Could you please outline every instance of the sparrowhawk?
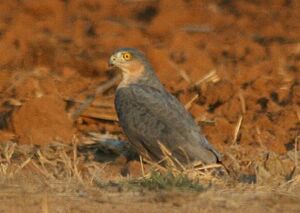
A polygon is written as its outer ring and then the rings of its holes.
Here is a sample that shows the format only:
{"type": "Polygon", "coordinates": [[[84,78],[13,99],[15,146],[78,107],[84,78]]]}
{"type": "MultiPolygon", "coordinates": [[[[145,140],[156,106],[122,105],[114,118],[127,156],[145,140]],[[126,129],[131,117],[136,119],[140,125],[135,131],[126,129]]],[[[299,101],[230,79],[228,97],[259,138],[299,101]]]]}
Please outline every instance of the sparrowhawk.
{"type": "Polygon", "coordinates": [[[143,53],[133,48],[122,48],[115,51],[111,56],[109,60],[109,64],[119,69],[122,73],[122,80],[116,91],[115,98],[115,106],[120,125],[123,129],[130,142],[140,155],[147,158],[158,161],[163,158],[161,149],[158,142],[162,143],[178,160],[184,163],[196,161],[201,161],[206,164],[216,163],[220,161],[221,155],[206,139],[190,114],[178,100],[173,95],[166,91],[156,75],[153,68],[146,58],[143,53]]]}

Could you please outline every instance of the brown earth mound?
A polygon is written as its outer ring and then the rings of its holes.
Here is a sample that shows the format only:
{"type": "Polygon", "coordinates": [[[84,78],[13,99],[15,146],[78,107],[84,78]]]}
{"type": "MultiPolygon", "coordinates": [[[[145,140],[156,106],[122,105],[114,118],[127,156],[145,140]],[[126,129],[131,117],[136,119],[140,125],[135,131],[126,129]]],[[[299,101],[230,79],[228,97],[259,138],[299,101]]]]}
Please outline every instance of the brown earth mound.
{"type": "Polygon", "coordinates": [[[47,144],[53,141],[64,142],[70,143],[74,132],[73,124],[71,120],[65,111],[65,104],[62,100],[57,97],[53,96],[44,96],[42,97],[33,99],[25,103],[13,116],[12,120],[12,124],[14,128],[15,133],[19,136],[19,143],[36,144],[47,144]]]}

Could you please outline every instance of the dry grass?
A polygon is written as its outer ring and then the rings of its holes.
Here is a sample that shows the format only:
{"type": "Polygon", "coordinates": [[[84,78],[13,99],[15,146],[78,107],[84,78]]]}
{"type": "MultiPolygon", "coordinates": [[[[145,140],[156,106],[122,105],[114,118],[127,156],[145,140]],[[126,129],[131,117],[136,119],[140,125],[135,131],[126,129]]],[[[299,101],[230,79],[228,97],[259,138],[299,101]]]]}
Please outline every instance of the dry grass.
{"type": "MultiPolygon", "coordinates": [[[[164,189],[175,188],[183,188],[197,190],[212,186],[220,187],[225,189],[229,186],[239,186],[245,182],[255,183],[259,185],[274,187],[278,187],[291,191],[300,185],[300,176],[298,164],[299,156],[298,144],[300,136],[295,138],[295,149],[292,155],[280,156],[273,153],[265,153],[264,151],[255,159],[247,156],[247,149],[235,144],[226,150],[226,159],[225,163],[230,171],[229,175],[227,171],[221,164],[205,165],[200,162],[196,162],[184,165],[177,159],[172,154],[162,143],[158,142],[164,157],[160,162],[153,162],[148,159],[140,158],[140,163],[142,172],[142,176],[137,178],[123,177],[120,176],[118,184],[134,183],[147,188],[155,188],[155,183],[157,188],[164,189]],[[255,177],[257,180],[246,180],[250,177],[255,177]]],[[[50,185],[54,182],[58,180],[70,182],[74,181],[79,184],[88,185],[104,185],[110,181],[101,176],[104,168],[107,164],[97,162],[91,159],[86,152],[82,152],[82,146],[79,142],[78,138],[74,137],[72,145],[68,145],[57,143],[50,144],[43,147],[24,145],[18,145],[12,142],[0,143],[0,175],[1,179],[8,179],[13,178],[23,173],[29,172],[37,174],[44,179],[46,184],[50,185]],[[81,149],[78,149],[78,144],[80,144],[81,149]]]]}
{"type": "MultiPolygon", "coordinates": [[[[101,175],[106,164],[101,163],[91,160],[82,149],[83,145],[78,138],[74,138],[71,145],[55,143],[42,147],[20,145],[10,142],[0,144],[0,185],[2,189],[0,199],[11,197],[23,211],[24,201],[29,207],[31,200],[35,200],[34,208],[35,212],[51,212],[58,207],[68,213],[67,206],[76,206],[80,202],[79,208],[86,212],[92,211],[105,203],[109,209],[113,206],[124,206],[119,201],[122,196],[124,204],[141,208],[138,204],[142,201],[143,205],[155,206],[170,203],[166,206],[171,211],[175,210],[169,204],[176,203],[184,206],[193,203],[202,203],[204,209],[229,209],[237,211],[237,206],[243,205],[247,202],[263,203],[252,207],[261,210],[265,209],[265,202],[272,203],[268,208],[277,208],[281,209],[285,206],[297,209],[296,201],[299,197],[300,187],[300,174],[298,168],[298,149],[299,135],[295,140],[295,149],[291,158],[268,153],[268,158],[253,159],[247,156],[247,149],[243,148],[236,144],[231,146],[226,152],[229,157],[229,168],[240,175],[246,171],[254,171],[259,181],[255,184],[246,184],[237,179],[227,176],[223,166],[218,164],[205,166],[200,162],[188,165],[181,164],[163,144],[159,143],[161,150],[165,157],[159,163],[140,158],[140,162],[143,176],[137,178],[123,177],[113,181],[105,179],[101,175]],[[286,173],[282,172],[282,168],[287,168],[286,162],[290,163],[295,169],[286,173]],[[26,197],[18,198],[19,192],[23,195],[25,191],[26,197]],[[38,175],[38,183],[32,180],[38,175]],[[272,205],[279,202],[286,202],[279,205],[272,205]],[[23,178],[27,173],[31,174],[27,178],[23,178]],[[180,195],[176,195],[179,191],[180,195]]],[[[9,209],[10,201],[6,199],[6,204],[0,205],[0,209],[9,209]]],[[[191,212],[198,212],[197,208],[191,212]]]]}
{"type": "Polygon", "coordinates": [[[77,140],[75,137],[72,145],[66,145],[58,143],[54,143],[44,147],[40,147],[24,145],[18,145],[12,142],[2,143],[0,149],[0,176],[6,178],[11,178],[18,175],[22,172],[26,171],[36,173],[48,180],[62,180],[75,179],[79,182],[83,183],[84,176],[92,178],[92,173],[99,169],[90,163],[86,163],[83,155],[77,153],[77,140]]]}

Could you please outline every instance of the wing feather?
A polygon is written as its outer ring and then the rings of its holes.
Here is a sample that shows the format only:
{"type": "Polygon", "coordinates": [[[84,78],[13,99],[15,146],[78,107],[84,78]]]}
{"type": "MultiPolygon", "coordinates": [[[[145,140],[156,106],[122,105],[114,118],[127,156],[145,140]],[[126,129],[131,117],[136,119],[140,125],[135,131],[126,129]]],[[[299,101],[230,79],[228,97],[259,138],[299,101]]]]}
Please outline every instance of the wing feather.
{"type": "Polygon", "coordinates": [[[192,117],[185,109],[181,103],[173,96],[165,91],[143,85],[130,85],[130,87],[118,88],[116,95],[115,104],[121,126],[132,144],[139,150],[143,149],[152,156],[158,159],[160,158],[161,154],[159,147],[157,143],[158,140],[171,150],[176,152],[177,148],[183,148],[192,160],[201,160],[205,162],[214,162],[220,157],[218,152],[212,147],[201,133],[199,128],[194,121],[192,117]]]}

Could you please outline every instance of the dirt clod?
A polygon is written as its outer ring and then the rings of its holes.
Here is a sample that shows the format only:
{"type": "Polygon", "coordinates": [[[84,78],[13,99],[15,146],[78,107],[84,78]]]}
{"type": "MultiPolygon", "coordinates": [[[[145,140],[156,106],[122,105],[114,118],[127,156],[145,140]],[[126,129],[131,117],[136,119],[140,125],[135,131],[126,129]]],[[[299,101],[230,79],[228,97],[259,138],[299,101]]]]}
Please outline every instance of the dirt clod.
{"type": "Polygon", "coordinates": [[[42,97],[33,99],[25,103],[15,112],[13,116],[12,121],[13,126],[16,133],[19,137],[19,142],[23,144],[37,144],[42,145],[47,144],[55,140],[64,143],[71,143],[72,136],[75,132],[72,121],[68,116],[65,110],[65,102],[59,98],[54,96],[44,96],[42,97]]]}

